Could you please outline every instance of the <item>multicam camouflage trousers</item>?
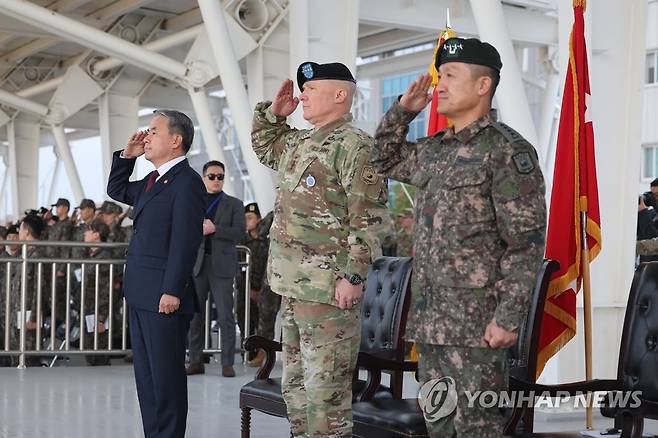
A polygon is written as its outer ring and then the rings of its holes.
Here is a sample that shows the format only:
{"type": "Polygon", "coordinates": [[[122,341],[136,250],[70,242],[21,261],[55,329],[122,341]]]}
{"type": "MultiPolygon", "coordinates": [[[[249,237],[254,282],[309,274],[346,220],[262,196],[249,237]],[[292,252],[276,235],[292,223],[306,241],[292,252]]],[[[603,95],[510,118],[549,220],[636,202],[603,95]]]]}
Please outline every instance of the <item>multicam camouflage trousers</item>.
{"type": "Polygon", "coordinates": [[[283,297],[281,305],[282,311],[283,372],[282,381],[282,394],[287,406],[287,411],[293,437],[351,437],[353,423],[351,410],[352,398],[352,373],[355,366],[360,340],[360,305],[346,311],[331,305],[283,297]]]}
{"type": "Polygon", "coordinates": [[[418,374],[421,387],[430,380],[448,377],[454,379],[457,396],[456,408],[447,416],[430,421],[425,415],[429,435],[433,438],[470,437],[485,438],[499,438],[503,436],[504,416],[497,406],[486,408],[480,406],[477,399],[471,402],[470,406],[466,391],[472,395],[479,391],[493,391],[499,394],[507,388],[507,349],[476,348],[422,344],[418,343],[417,347],[418,353],[418,374]]]}

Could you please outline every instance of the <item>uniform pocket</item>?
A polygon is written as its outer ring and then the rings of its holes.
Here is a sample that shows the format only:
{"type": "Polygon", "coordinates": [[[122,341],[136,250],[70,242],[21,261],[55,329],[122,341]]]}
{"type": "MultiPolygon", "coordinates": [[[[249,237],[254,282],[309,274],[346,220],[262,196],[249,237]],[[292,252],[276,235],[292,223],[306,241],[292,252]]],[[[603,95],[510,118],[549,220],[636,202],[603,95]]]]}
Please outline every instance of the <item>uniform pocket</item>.
{"type": "MultiPolygon", "coordinates": [[[[294,191],[300,183],[302,177],[306,174],[308,169],[311,165],[316,159],[316,157],[310,157],[298,163],[290,174],[286,176],[286,185],[289,191],[294,191]]],[[[314,177],[310,176],[309,177],[314,179],[311,181],[306,181],[308,186],[312,186],[316,184],[314,177]]]]}

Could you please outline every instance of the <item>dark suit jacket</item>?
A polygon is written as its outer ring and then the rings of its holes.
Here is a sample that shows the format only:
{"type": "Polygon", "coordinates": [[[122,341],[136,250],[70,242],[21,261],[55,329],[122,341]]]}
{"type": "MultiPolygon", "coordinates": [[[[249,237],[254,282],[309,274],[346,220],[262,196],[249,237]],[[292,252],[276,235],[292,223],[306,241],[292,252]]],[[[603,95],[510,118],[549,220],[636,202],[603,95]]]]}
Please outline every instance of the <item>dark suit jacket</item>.
{"type": "MultiPolygon", "coordinates": [[[[244,206],[242,201],[225,193],[218,205],[213,221],[216,228],[215,233],[211,236],[212,248],[212,264],[214,274],[222,278],[232,278],[236,275],[238,264],[236,242],[244,235],[246,227],[244,206]]],[[[203,240],[197,252],[196,262],[194,266],[194,275],[198,277],[202,268],[205,250],[203,240]]]]}
{"type": "Polygon", "coordinates": [[[158,180],[149,192],[145,194],[146,178],[139,181],[129,182],[136,160],[120,158],[119,153],[115,151],[107,189],[108,195],[116,201],[134,206],[133,221],[133,232],[127,252],[123,291],[129,305],[137,309],[158,312],[160,298],[163,293],[177,296],[181,301],[180,313],[193,313],[195,297],[191,279],[193,264],[202,236],[202,226],[205,210],[205,188],[200,176],[191,168],[186,160],[177,164],[158,180]]]}

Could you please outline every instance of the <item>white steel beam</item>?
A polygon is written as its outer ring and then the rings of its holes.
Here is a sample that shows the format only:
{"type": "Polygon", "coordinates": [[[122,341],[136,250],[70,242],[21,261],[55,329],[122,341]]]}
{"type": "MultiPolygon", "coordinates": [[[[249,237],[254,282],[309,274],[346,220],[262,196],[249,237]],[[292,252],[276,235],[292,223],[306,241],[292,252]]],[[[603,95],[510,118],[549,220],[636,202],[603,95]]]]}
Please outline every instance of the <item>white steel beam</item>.
{"type": "Polygon", "coordinates": [[[0,101],[16,109],[40,116],[46,116],[48,113],[48,107],[31,101],[25,98],[21,97],[0,88],[0,101]]]}
{"type": "Polygon", "coordinates": [[[520,133],[534,146],[538,146],[538,140],[537,133],[523,83],[520,69],[511,39],[507,31],[508,28],[500,0],[470,0],[471,5],[481,40],[490,42],[499,51],[503,65],[501,73],[501,79],[496,92],[496,99],[502,120],[520,133]]]}
{"type": "Polygon", "coordinates": [[[263,211],[269,211],[273,209],[275,197],[274,187],[265,167],[258,160],[251,147],[251,126],[252,114],[245,86],[230,38],[222,7],[220,3],[214,0],[199,0],[199,5],[218,66],[227,101],[230,108],[245,163],[247,167],[256,198],[263,211]]]}
{"type": "Polygon", "coordinates": [[[197,120],[202,133],[204,142],[208,155],[211,160],[218,160],[226,165],[226,177],[224,181],[224,189],[228,194],[242,198],[242,193],[236,193],[235,188],[234,179],[242,177],[238,169],[232,168],[226,159],[223,149],[219,142],[217,131],[211,114],[205,89],[194,89],[190,88],[188,91],[192,102],[197,120]]]}
{"type": "MultiPolygon", "coordinates": [[[[445,26],[445,19],[446,9],[450,7],[452,27],[459,34],[467,34],[474,35],[478,33],[473,13],[467,2],[459,0],[415,0],[411,2],[405,2],[398,0],[361,0],[359,16],[362,23],[413,30],[424,32],[437,32],[445,26]]],[[[503,5],[504,14],[508,21],[515,24],[507,29],[513,42],[536,45],[556,45],[558,40],[557,25],[557,19],[541,11],[506,5],[503,5]]]]}
{"type": "Polygon", "coordinates": [[[3,0],[0,4],[0,12],[28,24],[39,26],[61,37],[109,55],[114,56],[126,62],[172,80],[184,77],[187,69],[183,64],[165,56],[158,54],[82,23],[51,11],[32,3],[18,0],[3,0]]]}
{"type": "Polygon", "coordinates": [[[57,150],[57,155],[64,165],[72,191],[78,203],[85,197],[84,192],[71,151],[71,149],[66,136],[63,125],[60,124],[51,126],[56,143],[55,146],[57,150]]]}

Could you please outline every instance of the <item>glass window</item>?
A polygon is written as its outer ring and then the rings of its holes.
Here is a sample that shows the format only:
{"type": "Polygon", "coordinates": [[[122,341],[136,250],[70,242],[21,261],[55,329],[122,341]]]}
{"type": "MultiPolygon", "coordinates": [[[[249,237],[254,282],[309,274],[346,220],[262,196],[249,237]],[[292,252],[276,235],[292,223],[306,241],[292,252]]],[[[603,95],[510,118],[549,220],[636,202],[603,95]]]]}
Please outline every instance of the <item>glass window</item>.
{"type": "Polygon", "coordinates": [[[653,173],[652,165],[653,161],[652,157],[653,149],[646,147],[643,150],[643,176],[642,174],[643,179],[649,179],[652,177],[653,173]]]}
{"type": "Polygon", "coordinates": [[[656,78],[657,60],[656,52],[647,53],[646,60],[647,69],[646,74],[646,84],[652,84],[657,82],[656,78]]]}
{"type": "MultiPolygon", "coordinates": [[[[387,77],[382,79],[381,88],[382,92],[381,96],[382,114],[386,112],[394,102],[396,102],[399,95],[404,93],[411,82],[415,80],[422,71],[417,71],[401,75],[387,77]]],[[[418,138],[426,135],[427,125],[427,109],[424,109],[410,124],[407,140],[412,141],[418,138]]]]}

